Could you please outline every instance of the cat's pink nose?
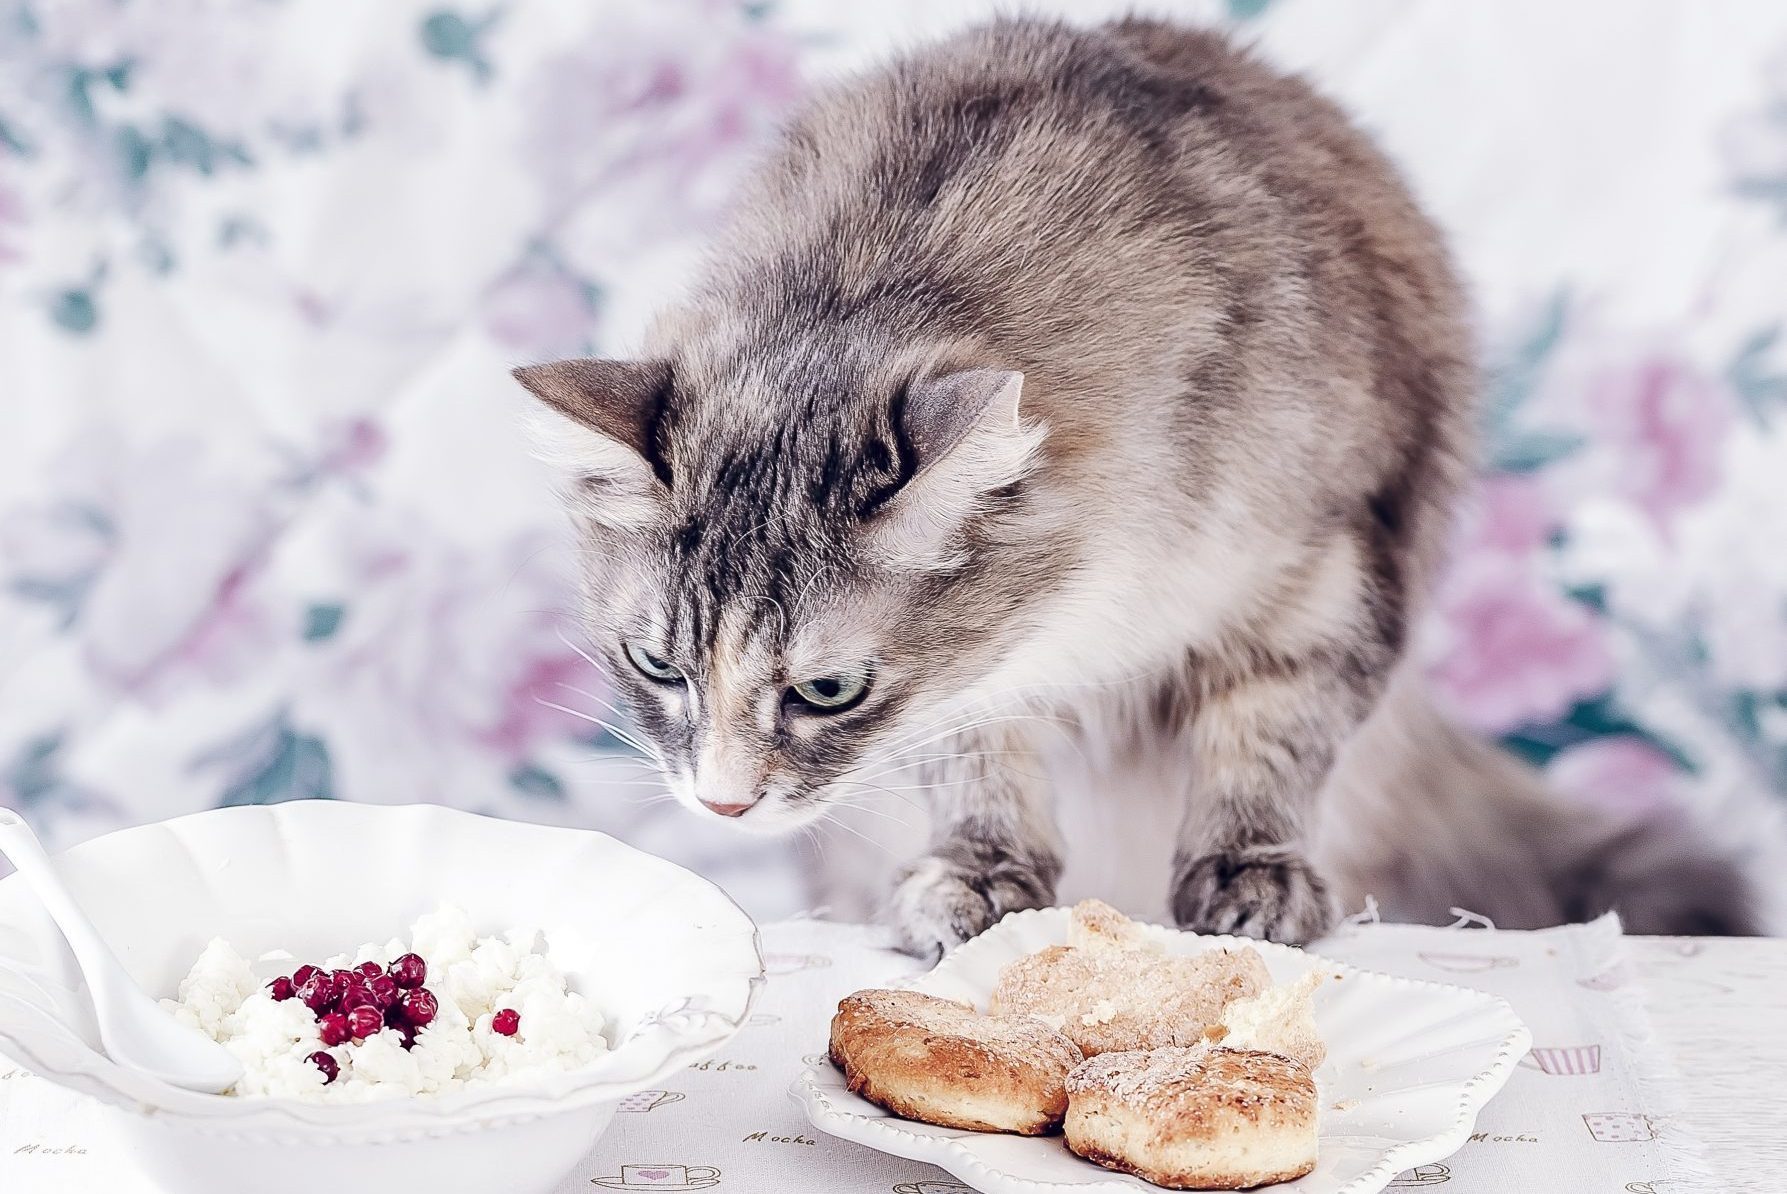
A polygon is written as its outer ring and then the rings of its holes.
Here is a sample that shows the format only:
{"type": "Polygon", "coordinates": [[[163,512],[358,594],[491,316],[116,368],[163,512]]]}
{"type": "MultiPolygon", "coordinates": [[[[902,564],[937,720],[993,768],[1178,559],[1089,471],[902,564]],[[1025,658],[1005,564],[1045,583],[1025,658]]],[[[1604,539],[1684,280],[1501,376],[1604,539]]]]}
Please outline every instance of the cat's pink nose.
{"type": "Polygon", "coordinates": [[[703,800],[703,806],[721,816],[737,818],[754,806],[754,802],[738,803],[716,803],[703,800]]]}

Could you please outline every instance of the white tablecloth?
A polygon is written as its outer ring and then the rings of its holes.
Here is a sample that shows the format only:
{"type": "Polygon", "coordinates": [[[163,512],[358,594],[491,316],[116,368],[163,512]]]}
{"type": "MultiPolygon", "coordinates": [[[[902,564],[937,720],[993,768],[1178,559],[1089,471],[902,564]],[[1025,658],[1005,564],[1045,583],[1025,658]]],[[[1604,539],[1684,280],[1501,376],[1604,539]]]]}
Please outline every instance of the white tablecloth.
{"type": "MultiPolygon", "coordinates": [[[[1533,1028],[1536,1048],[1479,1118],[1477,1134],[1451,1158],[1400,1175],[1394,1190],[1445,1186],[1445,1194],[1624,1191],[1630,1194],[1711,1194],[1732,1188],[1707,1174],[1697,1146],[1675,1112],[1677,1084],[1667,1059],[1653,1046],[1638,979],[1615,920],[1607,918],[1593,924],[1532,933],[1374,925],[1350,927],[1321,944],[1321,952],[1366,968],[1477,987],[1508,999],[1533,1028]]],[[[938,1170],[834,1140],[809,1127],[785,1091],[804,1065],[820,1064],[829,1014],[842,994],[913,972],[913,962],[884,948],[875,929],[797,920],[766,927],[764,940],[771,981],[747,1028],[729,1046],[658,1090],[635,1095],[561,1191],[709,1188],[743,1194],[968,1194],[968,1188],[938,1170]]],[[[0,1069],[0,1192],[26,1194],[150,1194],[151,1189],[85,1102],[23,1072],[0,1069]]]]}

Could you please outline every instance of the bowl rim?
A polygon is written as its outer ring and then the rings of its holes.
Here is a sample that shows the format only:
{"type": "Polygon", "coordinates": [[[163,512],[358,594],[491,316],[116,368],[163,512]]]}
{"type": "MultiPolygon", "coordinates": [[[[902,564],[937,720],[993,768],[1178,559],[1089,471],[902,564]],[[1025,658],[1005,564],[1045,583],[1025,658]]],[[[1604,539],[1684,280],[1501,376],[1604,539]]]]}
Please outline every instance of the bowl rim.
{"type": "Polygon", "coordinates": [[[705,1007],[657,1020],[648,1030],[665,1030],[669,1046],[647,1071],[617,1078],[599,1077],[600,1063],[516,1084],[504,1082],[439,1096],[410,1095],[347,1103],[319,1103],[288,1097],[248,1097],[187,1091],[117,1066],[102,1052],[87,1046],[82,1066],[44,1066],[31,1042],[0,1026],[0,1043],[30,1061],[20,1061],[45,1080],[100,1097],[119,1110],[209,1134],[275,1139],[296,1129],[309,1141],[323,1134],[384,1141],[462,1131],[568,1114],[622,1099],[715,1052],[742,1029],[767,982],[760,931],[752,917],[719,885],[693,871],[598,830],[514,820],[424,802],[384,805],[320,799],[210,809],[115,830],[57,852],[56,859],[72,858],[120,837],[150,829],[172,829],[196,821],[332,818],[437,818],[579,837],[671,870],[680,889],[696,892],[749,939],[751,966],[715,976],[716,1000],[724,1008],[705,1007]],[[129,1080],[122,1084],[109,1080],[119,1073],[129,1080]]]}

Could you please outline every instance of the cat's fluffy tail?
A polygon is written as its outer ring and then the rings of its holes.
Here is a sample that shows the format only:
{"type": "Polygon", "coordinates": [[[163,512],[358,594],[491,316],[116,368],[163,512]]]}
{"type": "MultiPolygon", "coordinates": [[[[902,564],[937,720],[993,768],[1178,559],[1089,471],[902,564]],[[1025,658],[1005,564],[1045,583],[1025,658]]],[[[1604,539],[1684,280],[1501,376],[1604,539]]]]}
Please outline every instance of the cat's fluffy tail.
{"type": "MultiPolygon", "coordinates": [[[[1480,913],[1504,928],[1527,928],[1585,919],[1614,909],[1630,933],[1747,936],[1778,928],[1763,881],[1770,855],[1779,861],[1780,825],[1747,826],[1740,836],[1729,809],[1717,817],[1680,812],[1628,819],[1571,805],[1547,790],[1538,772],[1508,753],[1452,725],[1436,709],[1413,673],[1399,677],[1385,701],[1347,747],[1328,785],[1320,851],[1347,907],[1358,907],[1371,894],[1386,919],[1445,923],[1453,906],[1480,913]]],[[[1772,820],[1768,809],[1746,809],[1747,820],[1772,820]]]]}

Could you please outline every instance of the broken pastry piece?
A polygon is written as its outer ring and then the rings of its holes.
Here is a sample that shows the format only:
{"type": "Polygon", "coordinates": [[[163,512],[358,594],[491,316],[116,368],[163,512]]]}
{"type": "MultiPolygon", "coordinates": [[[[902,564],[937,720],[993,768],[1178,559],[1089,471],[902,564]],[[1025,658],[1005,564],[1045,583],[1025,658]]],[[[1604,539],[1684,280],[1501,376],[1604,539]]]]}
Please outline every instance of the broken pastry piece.
{"type": "Polygon", "coordinates": [[[1269,987],[1255,995],[1234,1001],[1223,1009],[1218,1023],[1206,1031],[1207,1040],[1230,1048],[1273,1052],[1297,1060],[1313,1071],[1326,1059],[1327,1051],[1316,1025],[1313,1013],[1313,994],[1328,975],[1319,970],[1312,970],[1293,983],[1269,987]]]}

